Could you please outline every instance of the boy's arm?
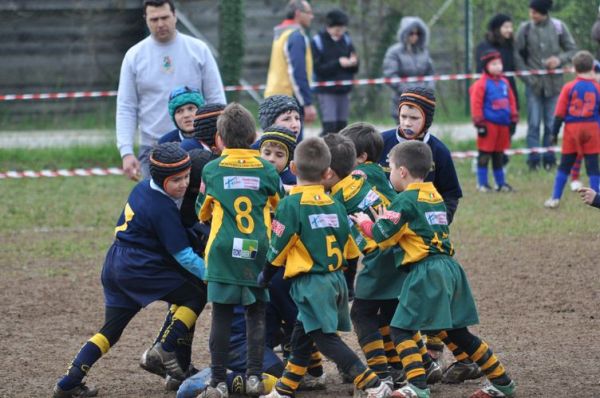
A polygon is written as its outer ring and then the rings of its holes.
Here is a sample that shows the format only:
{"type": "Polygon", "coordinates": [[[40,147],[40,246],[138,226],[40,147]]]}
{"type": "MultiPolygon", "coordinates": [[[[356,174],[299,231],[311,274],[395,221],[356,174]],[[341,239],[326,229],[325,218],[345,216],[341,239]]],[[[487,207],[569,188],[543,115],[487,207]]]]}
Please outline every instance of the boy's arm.
{"type": "Polygon", "coordinates": [[[205,271],[205,265],[203,260],[195,253],[191,247],[186,247],[186,248],[172,255],[175,259],[181,266],[194,275],[198,278],[202,280],[204,279],[205,271]]]}
{"type": "Polygon", "coordinates": [[[511,123],[515,123],[519,121],[519,116],[515,94],[511,86],[509,81],[505,78],[504,77],[502,78],[508,90],[509,100],[511,119],[511,123]]]}
{"type": "Polygon", "coordinates": [[[555,115],[553,124],[552,129],[552,144],[556,145],[558,141],[558,136],[566,115],[569,102],[569,94],[571,90],[572,85],[569,83],[563,87],[558,98],[555,110],[555,115]]]}
{"type": "Polygon", "coordinates": [[[270,279],[274,274],[272,267],[278,267],[285,266],[287,255],[298,239],[298,233],[297,209],[293,209],[284,199],[279,205],[271,225],[271,236],[269,248],[266,257],[267,264],[265,266],[263,275],[265,278],[261,283],[268,283],[270,279]]]}
{"type": "Polygon", "coordinates": [[[486,85],[482,84],[483,80],[479,78],[473,85],[470,89],[470,102],[471,114],[472,120],[475,126],[479,126],[484,124],[483,106],[484,102],[485,90],[485,86],[486,85]]]}

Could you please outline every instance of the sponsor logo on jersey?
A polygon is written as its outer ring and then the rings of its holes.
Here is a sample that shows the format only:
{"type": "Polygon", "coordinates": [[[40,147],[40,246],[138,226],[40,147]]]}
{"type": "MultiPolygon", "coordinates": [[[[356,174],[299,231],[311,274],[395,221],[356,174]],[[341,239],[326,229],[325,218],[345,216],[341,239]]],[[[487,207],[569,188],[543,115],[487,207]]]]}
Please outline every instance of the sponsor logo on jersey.
{"type": "Polygon", "coordinates": [[[370,190],[366,196],[362,199],[358,206],[360,210],[364,210],[374,205],[377,200],[379,200],[379,196],[375,191],[371,190],[370,190]]]}
{"type": "Polygon", "coordinates": [[[339,222],[337,214],[314,214],[308,216],[310,224],[312,229],[326,228],[328,227],[339,228],[339,222]]]}
{"type": "Polygon", "coordinates": [[[447,218],[447,213],[445,212],[426,212],[425,215],[427,222],[431,225],[448,225],[447,218]]]}
{"type": "Polygon", "coordinates": [[[351,174],[351,175],[365,178],[366,180],[367,176],[366,173],[364,171],[360,170],[353,170],[351,174]]]}
{"type": "Polygon", "coordinates": [[[285,231],[285,225],[278,221],[279,220],[274,219],[272,222],[271,226],[272,232],[276,234],[279,238],[280,237],[282,236],[284,231],[285,231]]]}
{"type": "Polygon", "coordinates": [[[245,259],[252,259],[256,258],[258,247],[258,241],[256,240],[248,239],[234,238],[233,242],[232,257],[236,258],[245,259]]]}
{"type": "Polygon", "coordinates": [[[223,176],[224,190],[235,189],[241,189],[258,190],[260,186],[260,177],[240,176],[223,176]]]}
{"type": "Polygon", "coordinates": [[[395,224],[398,224],[400,220],[401,216],[401,213],[390,210],[388,210],[384,212],[384,213],[380,218],[389,220],[395,224]]]}

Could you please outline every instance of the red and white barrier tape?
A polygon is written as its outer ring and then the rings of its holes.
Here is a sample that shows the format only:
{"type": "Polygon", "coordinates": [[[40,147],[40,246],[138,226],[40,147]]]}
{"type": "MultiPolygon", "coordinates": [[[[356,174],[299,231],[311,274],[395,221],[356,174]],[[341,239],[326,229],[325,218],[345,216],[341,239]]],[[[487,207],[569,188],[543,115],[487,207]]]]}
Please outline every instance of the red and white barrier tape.
{"type": "MultiPolygon", "coordinates": [[[[361,79],[329,81],[312,83],[311,87],[351,86],[374,85],[413,82],[446,81],[454,81],[479,78],[482,74],[472,73],[467,74],[456,74],[434,75],[406,77],[361,79]]],[[[91,98],[104,97],[113,97],[117,95],[117,91],[114,90],[110,91],[87,91],[48,93],[25,94],[0,94],[0,102],[7,101],[40,100],[55,99],[91,98]]],[[[573,72],[573,68],[562,68],[564,69],[546,70],[542,69],[538,70],[506,72],[504,76],[516,76],[549,75],[567,73],[573,72]]],[[[231,85],[223,87],[225,91],[234,91],[265,90],[266,84],[258,84],[256,85],[231,85]]]]}
{"type": "MultiPolygon", "coordinates": [[[[103,169],[99,168],[83,169],[82,168],[71,170],[49,170],[33,171],[29,170],[25,171],[14,171],[0,172],[0,180],[7,179],[17,179],[32,178],[51,177],[100,176],[119,175],[123,175],[122,169],[118,168],[113,168],[103,169]]],[[[525,148],[515,149],[509,149],[504,152],[509,156],[516,155],[524,155],[532,153],[560,152],[561,147],[551,147],[545,148],[539,147],[529,149],[525,148]]],[[[464,159],[478,157],[478,151],[464,151],[462,152],[451,152],[452,157],[456,159],[464,159]]]]}

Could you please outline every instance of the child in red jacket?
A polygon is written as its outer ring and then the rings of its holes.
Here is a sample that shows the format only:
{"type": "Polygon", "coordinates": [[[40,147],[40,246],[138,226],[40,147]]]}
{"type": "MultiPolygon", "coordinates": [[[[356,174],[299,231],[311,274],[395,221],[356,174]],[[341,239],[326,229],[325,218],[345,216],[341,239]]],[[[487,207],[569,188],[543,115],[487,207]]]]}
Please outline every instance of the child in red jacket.
{"type": "Polygon", "coordinates": [[[500,192],[509,192],[513,190],[511,186],[505,182],[505,177],[503,167],[503,159],[504,151],[510,147],[510,135],[514,133],[518,116],[515,97],[510,85],[506,78],[502,76],[503,66],[500,53],[495,50],[488,50],[483,53],[480,60],[483,67],[483,76],[470,87],[470,100],[472,120],[477,130],[477,147],[479,152],[477,172],[478,190],[483,193],[493,191],[488,182],[487,166],[491,158],[494,179],[496,183],[495,191],[500,192]]]}

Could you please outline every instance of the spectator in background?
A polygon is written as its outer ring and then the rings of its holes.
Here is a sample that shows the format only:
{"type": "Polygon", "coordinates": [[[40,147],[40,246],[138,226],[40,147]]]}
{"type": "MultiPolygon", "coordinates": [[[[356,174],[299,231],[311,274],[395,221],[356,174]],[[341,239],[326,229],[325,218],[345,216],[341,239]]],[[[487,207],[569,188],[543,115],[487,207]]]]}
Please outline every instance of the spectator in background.
{"type": "MultiPolygon", "coordinates": [[[[478,44],[475,51],[476,69],[476,73],[482,73],[484,68],[481,61],[483,54],[488,50],[495,50],[500,53],[503,66],[503,72],[514,72],[515,68],[514,51],[513,22],[509,15],[499,13],[493,16],[488,23],[488,30],[483,41],[478,44]]],[[[515,78],[511,76],[505,78],[508,80],[518,105],[518,93],[515,78]]]]}
{"type": "MultiPolygon", "coordinates": [[[[349,19],[346,13],[339,9],[333,9],[326,14],[326,27],[312,38],[311,45],[314,60],[315,82],[331,80],[351,80],[358,71],[359,63],[353,44],[347,30],[349,19]]],[[[332,132],[337,133],[347,125],[349,115],[350,101],[349,94],[352,89],[351,85],[346,86],[318,87],[314,89],[319,102],[322,126],[323,128],[322,135],[332,132]]]]}
{"type": "Polygon", "coordinates": [[[162,135],[175,127],[167,110],[169,94],[175,87],[190,85],[198,88],[207,103],[222,103],[226,101],[221,78],[217,65],[210,51],[204,42],[181,33],[176,30],[177,19],[173,0],[145,0],[143,4],[144,16],[151,35],[135,45],[127,51],[122,64],[117,97],[116,130],[117,146],[122,157],[124,174],[132,179],[149,178],[149,154],[152,147],[162,135]],[[138,158],[134,153],[134,139],[138,126],[141,132],[141,140],[138,158]]]}
{"type": "MultiPolygon", "coordinates": [[[[293,0],[288,3],[286,10],[286,19],[274,28],[274,36],[264,98],[279,94],[294,97],[300,106],[300,116],[304,123],[312,123],[316,118],[316,109],[312,103],[310,82],[313,74],[313,60],[309,39],[304,30],[309,28],[313,18],[313,14],[311,6],[307,1],[293,0]]],[[[302,129],[298,137],[299,142],[302,138],[302,129]]]]}
{"type": "MultiPolygon", "coordinates": [[[[395,77],[405,77],[425,75],[431,75],[434,73],[433,64],[428,50],[429,36],[429,30],[426,24],[418,17],[411,16],[402,18],[397,33],[397,43],[388,48],[383,61],[383,75],[388,78],[395,77]]],[[[398,111],[399,99],[401,95],[407,88],[420,87],[424,87],[434,90],[434,82],[415,82],[413,83],[394,83],[388,85],[393,91],[391,110],[391,114],[395,124],[398,120],[398,111]]]]}
{"type": "MultiPolygon", "coordinates": [[[[552,0],[531,0],[529,4],[529,13],[530,21],[522,23],[516,35],[515,58],[517,70],[557,69],[568,64],[576,51],[576,45],[567,27],[563,22],[548,15],[552,5],[552,0]]],[[[540,146],[540,130],[542,119],[544,122],[544,132],[542,140],[542,147],[551,147],[554,111],[558,97],[563,84],[563,74],[553,74],[543,75],[521,76],[521,80],[525,81],[528,113],[527,147],[531,148],[540,146]]],[[[542,158],[542,165],[547,171],[553,168],[557,162],[553,152],[545,152],[542,158]]],[[[527,163],[531,171],[540,168],[540,153],[530,153],[528,157],[527,163]]]]}
{"type": "Polygon", "coordinates": [[[595,59],[600,59],[600,5],[598,11],[598,16],[596,21],[593,25],[591,31],[591,35],[592,39],[596,42],[597,48],[595,57],[597,58],[595,59]]]}

